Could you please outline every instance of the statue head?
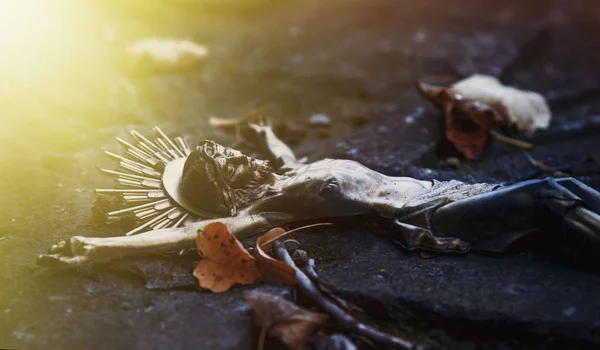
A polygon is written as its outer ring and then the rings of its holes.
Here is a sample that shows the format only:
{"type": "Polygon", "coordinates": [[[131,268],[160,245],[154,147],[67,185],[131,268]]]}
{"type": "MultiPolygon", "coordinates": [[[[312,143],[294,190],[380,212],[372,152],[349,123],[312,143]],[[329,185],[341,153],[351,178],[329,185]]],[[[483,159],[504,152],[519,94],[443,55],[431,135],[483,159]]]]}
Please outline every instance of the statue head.
{"type": "Polygon", "coordinates": [[[222,146],[212,141],[203,141],[187,158],[184,165],[181,184],[184,196],[191,204],[204,211],[224,216],[232,216],[252,202],[262,197],[266,191],[267,185],[272,183],[274,179],[273,172],[267,162],[247,156],[234,149],[222,146]]]}

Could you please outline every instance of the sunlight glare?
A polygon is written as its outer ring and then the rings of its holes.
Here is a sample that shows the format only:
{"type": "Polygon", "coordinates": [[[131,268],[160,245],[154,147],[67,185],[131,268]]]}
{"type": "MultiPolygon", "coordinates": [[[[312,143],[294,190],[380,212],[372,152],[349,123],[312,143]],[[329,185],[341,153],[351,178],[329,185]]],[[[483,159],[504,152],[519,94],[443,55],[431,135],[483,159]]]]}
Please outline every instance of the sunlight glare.
{"type": "Polygon", "coordinates": [[[0,0],[0,49],[5,50],[16,44],[19,44],[34,34],[39,28],[38,24],[43,21],[46,8],[47,0],[0,0]]]}

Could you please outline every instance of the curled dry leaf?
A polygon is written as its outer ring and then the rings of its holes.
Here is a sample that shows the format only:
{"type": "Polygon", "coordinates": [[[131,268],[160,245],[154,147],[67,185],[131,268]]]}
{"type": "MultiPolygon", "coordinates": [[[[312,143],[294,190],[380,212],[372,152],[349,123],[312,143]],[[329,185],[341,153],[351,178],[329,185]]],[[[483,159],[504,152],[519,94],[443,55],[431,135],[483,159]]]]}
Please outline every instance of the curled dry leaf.
{"type": "Polygon", "coordinates": [[[293,268],[271,257],[263,250],[262,246],[263,246],[270,251],[270,242],[271,242],[287,234],[286,230],[278,227],[272,229],[257,239],[255,252],[256,264],[259,270],[266,278],[286,284],[296,284],[297,282],[295,272],[293,268]]]}
{"type": "Polygon", "coordinates": [[[235,284],[249,284],[253,283],[260,277],[260,273],[254,261],[254,259],[236,238],[231,234],[223,223],[217,222],[207,225],[205,228],[196,238],[196,244],[199,252],[203,257],[194,270],[193,273],[198,280],[200,287],[207,288],[214,292],[223,292],[228,290],[235,284]]]}
{"type": "Polygon", "coordinates": [[[507,125],[513,126],[521,132],[529,134],[538,129],[546,129],[549,125],[551,118],[551,113],[547,103],[543,96],[535,92],[522,90],[502,85],[496,78],[490,76],[480,75],[475,75],[455,83],[452,87],[453,90],[467,98],[473,99],[489,106],[498,112],[504,119],[507,125]]]}
{"type": "Polygon", "coordinates": [[[476,100],[464,97],[454,90],[420,82],[417,82],[417,88],[421,94],[427,98],[443,111],[446,130],[445,129],[446,137],[468,160],[477,160],[481,158],[490,141],[490,132],[502,124],[503,120],[495,110],[484,104],[476,100]]]}
{"type": "Polygon", "coordinates": [[[332,225],[332,223],[325,222],[323,223],[317,223],[303,226],[287,231],[282,228],[277,227],[272,229],[257,239],[255,253],[256,263],[261,274],[267,278],[276,281],[286,284],[295,284],[297,283],[295,270],[290,266],[282,262],[271,257],[267,252],[271,253],[271,243],[287,235],[307,228],[332,225]]]}
{"type": "Polygon", "coordinates": [[[125,55],[126,63],[130,69],[139,70],[147,69],[160,71],[186,68],[205,60],[208,55],[209,51],[207,47],[188,40],[169,38],[147,38],[135,42],[129,45],[125,50],[125,55]]]}
{"type": "Polygon", "coordinates": [[[327,315],[313,312],[302,308],[287,300],[282,297],[254,290],[245,293],[245,300],[249,304],[252,311],[253,322],[260,327],[267,328],[270,335],[279,339],[291,349],[303,349],[307,338],[319,327],[323,325],[327,319],[327,315]]]}

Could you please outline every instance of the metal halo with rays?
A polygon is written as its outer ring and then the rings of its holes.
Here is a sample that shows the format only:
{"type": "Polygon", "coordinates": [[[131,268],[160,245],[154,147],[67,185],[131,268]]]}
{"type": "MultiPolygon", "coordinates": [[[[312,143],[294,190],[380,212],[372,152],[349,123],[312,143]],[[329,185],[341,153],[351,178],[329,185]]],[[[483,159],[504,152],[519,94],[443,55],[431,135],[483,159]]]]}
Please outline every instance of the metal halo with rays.
{"type": "Polygon", "coordinates": [[[118,170],[109,170],[97,167],[102,173],[116,177],[116,189],[96,189],[96,194],[107,194],[121,196],[125,208],[107,213],[107,223],[113,223],[126,218],[134,218],[136,222],[136,227],[125,234],[129,236],[156,229],[182,227],[201,218],[207,218],[213,215],[200,212],[187,204],[179,192],[179,187],[183,166],[186,158],[191,152],[187,142],[181,137],[169,138],[159,127],[152,128],[157,137],[153,142],[135,130],[129,131],[136,142],[130,143],[118,137],[115,139],[127,150],[123,156],[107,151],[103,151],[111,158],[118,161],[118,170]]]}

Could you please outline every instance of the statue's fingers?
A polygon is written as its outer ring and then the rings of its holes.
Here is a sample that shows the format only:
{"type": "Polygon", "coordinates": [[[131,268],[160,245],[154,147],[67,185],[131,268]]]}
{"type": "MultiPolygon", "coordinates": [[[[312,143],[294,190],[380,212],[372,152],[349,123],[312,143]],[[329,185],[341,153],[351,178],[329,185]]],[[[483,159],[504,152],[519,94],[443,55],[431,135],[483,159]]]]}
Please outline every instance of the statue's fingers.
{"type": "Polygon", "coordinates": [[[59,254],[42,254],[37,257],[36,262],[38,266],[42,266],[46,267],[55,268],[61,267],[62,268],[69,267],[73,267],[81,265],[86,259],[82,256],[73,257],[63,256],[59,254]]]}
{"type": "Polygon", "coordinates": [[[56,267],[63,266],[60,255],[43,254],[38,256],[36,260],[36,264],[39,266],[50,267],[56,267]]]}
{"type": "Polygon", "coordinates": [[[71,250],[71,243],[68,239],[58,243],[54,245],[48,249],[48,254],[53,254],[64,253],[71,250]]]}
{"type": "Polygon", "coordinates": [[[54,245],[48,250],[48,254],[71,254],[71,244],[70,240],[64,240],[54,245]]]}

